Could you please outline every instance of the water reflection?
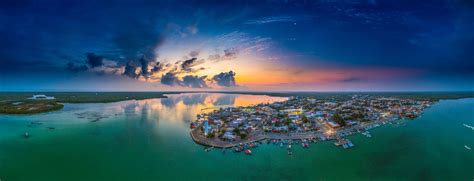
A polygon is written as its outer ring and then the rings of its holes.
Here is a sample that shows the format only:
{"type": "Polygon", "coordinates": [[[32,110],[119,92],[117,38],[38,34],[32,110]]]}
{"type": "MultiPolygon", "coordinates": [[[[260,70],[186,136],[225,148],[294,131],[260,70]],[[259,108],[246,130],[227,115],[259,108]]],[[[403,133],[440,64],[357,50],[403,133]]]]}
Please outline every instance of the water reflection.
{"type": "MultiPolygon", "coordinates": [[[[29,123],[35,121],[44,122],[44,126],[51,126],[59,129],[64,128],[68,125],[88,126],[87,124],[100,127],[104,124],[119,125],[123,121],[126,125],[127,129],[146,128],[153,132],[165,132],[169,130],[182,131],[188,132],[189,123],[195,119],[197,114],[205,112],[209,112],[222,107],[235,106],[245,106],[262,103],[269,103],[277,101],[284,101],[286,98],[257,95],[224,94],[214,93],[188,93],[186,94],[175,94],[167,95],[169,98],[138,100],[134,100],[110,103],[66,104],[63,110],[48,113],[22,116],[1,115],[0,118],[6,120],[12,124],[21,124],[30,125],[29,123]]],[[[4,133],[17,136],[19,130],[12,130],[4,133]]],[[[42,126],[30,126],[29,129],[34,129],[42,126]]],[[[25,129],[22,127],[17,127],[17,129],[25,129]]]]}
{"type": "Polygon", "coordinates": [[[105,117],[113,115],[119,117],[123,114],[126,119],[155,120],[165,120],[168,122],[181,122],[188,123],[193,120],[194,120],[196,115],[203,112],[208,112],[222,107],[237,106],[245,106],[262,103],[268,103],[286,100],[286,98],[265,96],[261,95],[250,95],[228,94],[206,93],[188,93],[186,94],[175,94],[167,95],[169,98],[140,100],[136,101],[128,101],[106,104],[88,104],[86,110],[82,110],[83,113],[75,113],[83,117],[76,117],[79,119],[86,117],[84,114],[100,115],[100,116],[105,117]]]}

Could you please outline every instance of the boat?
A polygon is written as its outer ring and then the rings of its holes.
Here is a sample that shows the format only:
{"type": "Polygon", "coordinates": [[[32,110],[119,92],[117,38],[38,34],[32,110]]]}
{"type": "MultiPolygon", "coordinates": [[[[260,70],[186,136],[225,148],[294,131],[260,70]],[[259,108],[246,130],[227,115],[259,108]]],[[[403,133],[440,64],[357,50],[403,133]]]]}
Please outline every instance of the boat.
{"type": "Polygon", "coordinates": [[[240,152],[242,150],[238,147],[234,147],[234,152],[240,152]]]}
{"type": "Polygon", "coordinates": [[[252,154],[251,150],[249,149],[245,149],[244,152],[248,155],[252,154]]]}
{"type": "Polygon", "coordinates": [[[255,146],[255,144],[254,143],[250,143],[249,146],[250,148],[254,148],[255,146]]]}
{"type": "Polygon", "coordinates": [[[467,150],[471,150],[471,148],[469,146],[465,145],[464,146],[467,150]]]}
{"type": "Polygon", "coordinates": [[[193,121],[190,125],[191,130],[192,129],[196,128],[196,123],[194,122],[193,121]]]}
{"type": "Polygon", "coordinates": [[[348,145],[346,144],[344,144],[342,145],[344,149],[347,149],[348,147],[348,145]]]}
{"type": "Polygon", "coordinates": [[[354,145],[352,142],[348,142],[348,146],[351,147],[355,146],[354,145]]]}
{"type": "Polygon", "coordinates": [[[23,136],[25,137],[23,138],[29,138],[30,136],[28,132],[25,132],[23,136]]]}
{"type": "Polygon", "coordinates": [[[363,135],[369,138],[371,138],[372,137],[370,133],[371,132],[366,131],[361,133],[363,134],[363,135]]]}
{"type": "Polygon", "coordinates": [[[214,147],[209,147],[205,148],[205,151],[207,152],[211,151],[214,147]]]}
{"type": "Polygon", "coordinates": [[[288,146],[288,149],[291,149],[292,147],[292,145],[290,143],[288,146]]]}
{"type": "Polygon", "coordinates": [[[464,126],[473,130],[474,130],[474,126],[466,125],[468,124],[463,124],[464,126]]]}

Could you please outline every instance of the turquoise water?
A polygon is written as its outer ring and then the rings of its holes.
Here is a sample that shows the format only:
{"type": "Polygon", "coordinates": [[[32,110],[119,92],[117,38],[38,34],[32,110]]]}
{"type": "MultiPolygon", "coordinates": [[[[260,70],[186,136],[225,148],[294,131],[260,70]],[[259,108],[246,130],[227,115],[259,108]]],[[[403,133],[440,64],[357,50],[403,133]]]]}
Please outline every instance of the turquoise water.
{"type": "Polygon", "coordinates": [[[215,94],[181,94],[165,99],[154,99],[102,104],[67,104],[63,110],[55,112],[26,116],[0,116],[0,177],[1,181],[21,180],[209,180],[374,180],[474,180],[474,150],[468,151],[464,145],[474,148],[474,130],[467,128],[463,124],[474,126],[474,99],[442,100],[430,108],[418,119],[406,121],[399,125],[385,125],[372,131],[372,138],[357,135],[350,137],[357,147],[349,150],[345,150],[334,146],[332,142],[313,144],[309,149],[295,148],[292,156],[288,156],[285,149],[270,145],[265,145],[253,150],[254,154],[250,156],[217,150],[206,152],[189,138],[189,124],[198,113],[218,107],[234,105],[245,105],[282,100],[282,98],[262,96],[215,94]],[[21,136],[25,132],[29,132],[31,137],[26,139],[21,136]],[[29,124],[33,121],[41,121],[41,125],[29,124]]]}

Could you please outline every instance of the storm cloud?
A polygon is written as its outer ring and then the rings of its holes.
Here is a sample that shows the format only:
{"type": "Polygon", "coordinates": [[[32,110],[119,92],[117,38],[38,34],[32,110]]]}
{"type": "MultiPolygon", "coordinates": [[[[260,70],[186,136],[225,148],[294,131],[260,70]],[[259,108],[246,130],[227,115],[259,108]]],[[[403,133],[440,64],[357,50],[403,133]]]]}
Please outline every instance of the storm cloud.
{"type": "Polygon", "coordinates": [[[87,59],[86,63],[92,68],[102,66],[103,64],[103,59],[105,59],[101,56],[97,55],[93,53],[87,53],[86,55],[87,59]]]}
{"type": "Polygon", "coordinates": [[[113,40],[115,45],[120,51],[121,56],[122,56],[129,60],[137,59],[138,57],[143,56],[152,59],[156,58],[156,54],[155,50],[165,41],[165,36],[161,32],[157,31],[156,26],[157,22],[153,17],[148,19],[138,20],[130,20],[127,24],[123,25],[128,27],[121,29],[120,28],[113,40]]]}
{"type": "Polygon", "coordinates": [[[125,70],[123,74],[125,76],[136,79],[137,78],[141,75],[138,73],[137,72],[137,66],[133,65],[133,63],[132,62],[128,62],[125,66],[125,70]]]}
{"type": "Polygon", "coordinates": [[[141,75],[146,78],[147,78],[149,74],[148,69],[148,62],[145,58],[145,56],[142,56],[142,57],[139,61],[141,68],[141,75]]]}

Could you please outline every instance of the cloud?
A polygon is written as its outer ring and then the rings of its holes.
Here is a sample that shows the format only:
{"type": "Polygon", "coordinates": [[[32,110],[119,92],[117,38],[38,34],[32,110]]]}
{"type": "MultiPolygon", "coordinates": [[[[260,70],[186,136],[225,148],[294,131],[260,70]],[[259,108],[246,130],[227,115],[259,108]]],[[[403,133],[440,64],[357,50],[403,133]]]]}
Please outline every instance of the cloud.
{"type": "Polygon", "coordinates": [[[92,68],[102,66],[103,64],[103,59],[105,59],[101,56],[97,55],[93,53],[87,53],[86,55],[87,59],[86,63],[92,68]]]}
{"type": "Polygon", "coordinates": [[[193,58],[186,60],[182,62],[181,67],[182,70],[187,72],[192,70],[191,69],[191,68],[196,60],[198,59],[196,58],[193,58]]]}
{"type": "Polygon", "coordinates": [[[239,50],[236,47],[230,48],[224,50],[224,55],[216,54],[209,55],[208,60],[210,60],[216,62],[226,60],[231,60],[237,58],[238,54],[239,54],[239,50]]]}
{"type": "Polygon", "coordinates": [[[182,84],[184,86],[195,88],[207,88],[208,86],[205,81],[205,78],[207,78],[207,76],[198,76],[188,75],[183,77],[182,84]]]}
{"type": "Polygon", "coordinates": [[[229,59],[236,58],[236,57],[238,53],[239,52],[237,48],[231,48],[224,50],[224,57],[229,58],[229,59]]]}
{"type": "Polygon", "coordinates": [[[70,63],[67,63],[66,68],[68,71],[75,72],[80,72],[88,70],[88,67],[85,65],[77,65],[72,62],[68,62],[70,63]]]}
{"type": "Polygon", "coordinates": [[[93,68],[100,67],[104,65],[103,60],[105,59],[101,56],[97,55],[93,53],[87,53],[86,55],[86,59],[85,64],[76,64],[72,62],[67,63],[66,68],[68,71],[75,72],[80,72],[88,70],[89,68],[93,68]]]}
{"type": "Polygon", "coordinates": [[[193,25],[189,26],[185,29],[191,34],[193,34],[193,35],[198,33],[199,29],[198,30],[197,26],[193,25]]]}
{"type": "Polygon", "coordinates": [[[216,47],[216,52],[210,53],[207,60],[211,61],[216,62],[235,59],[239,56],[243,56],[253,54],[258,54],[265,50],[269,48],[272,43],[271,38],[268,37],[252,36],[246,33],[240,32],[235,30],[234,32],[223,34],[215,38],[212,42],[216,47]],[[224,50],[220,50],[223,46],[224,50]]]}
{"type": "Polygon", "coordinates": [[[181,70],[182,71],[178,73],[194,73],[200,70],[203,70],[203,68],[195,69],[192,68],[205,62],[204,61],[203,59],[199,60],[195,57],[190,59],[189,59],[182,62],[180,66],[181,70]]]}
{"type": "Polygon", "coordinates": [[[235,72],[231,71],[227,72],[222,72],[218,74],[213,76],[212,80],[216,82],[219,86],[228,87],[232,87],[236,86],[235,75],[236,75],[235,72]]]}
{"type": "Polygon", "coordinates": [[[284,22],[290,22],[303,21],[307,21],[312,19],[314,17],[310,16],[307,16],[307,15],[305,16],[279,16],[263,17],[246,21],[245,20],[244,24],[253,25],[265,24],[269,23],[284,22]]]}
{"type": "Polygon", "coordinates": [[[133,20],[127,23],[129,23],[126,28],[120,29],[114,38],[113,42],[120,51],[120,55],[124,57],[125,59],[130,60],[136,59],[141,56],[144,56],[153,60],[156,58],[155,49],[162,45],[165,40],[165,36],[158,31],[156,29],[155,21],[149,20],[133,21],[133,20]]]}
{"type": "Polygon", "coordinates": [[[156,62],[156,64],[152,67],[151,71],[152,73],[161,72],[159,71],[163,70],[163,64],[159,63],[161,62],[156,62]]]}
{"type": "Polygon", "coordinates": [[[176,76],[174,73],[169,72],[165,74],[161,77],[160,82],[163,84],[171,86],[181,85],[181,81],[176,76]]]}
{"type": "Polygon", "coordinates": [[[363,80],[362,78],[354,77],[351,77],[347,78],[339,80],[341,82],[359,82],[363,80]]]}
{"type": "Polygon", "coordinates": [[[193,57],[193,58],[198,56],[200,52],[196,50],[194,50],[190,52],[189,55],[189,56],[193,57]]]}
{"type": "Polygon", "coordinates": [[[141,74],[137,73],[137,68],[136,66],[131,63],[133,62],[129,62],[125,65],[125,69],[123,74],[122,75],[132,78],[137,79],[140,75],[141,74]]]}
{"type": "Polygon", "coordinates": [[[146,56],[141,56],[143,57],[139,59],[139,61],[141,68],[141,75],[146,78],[147,78],[149,74],[148,69],[148,62],[145,57],[146,56]]]}

